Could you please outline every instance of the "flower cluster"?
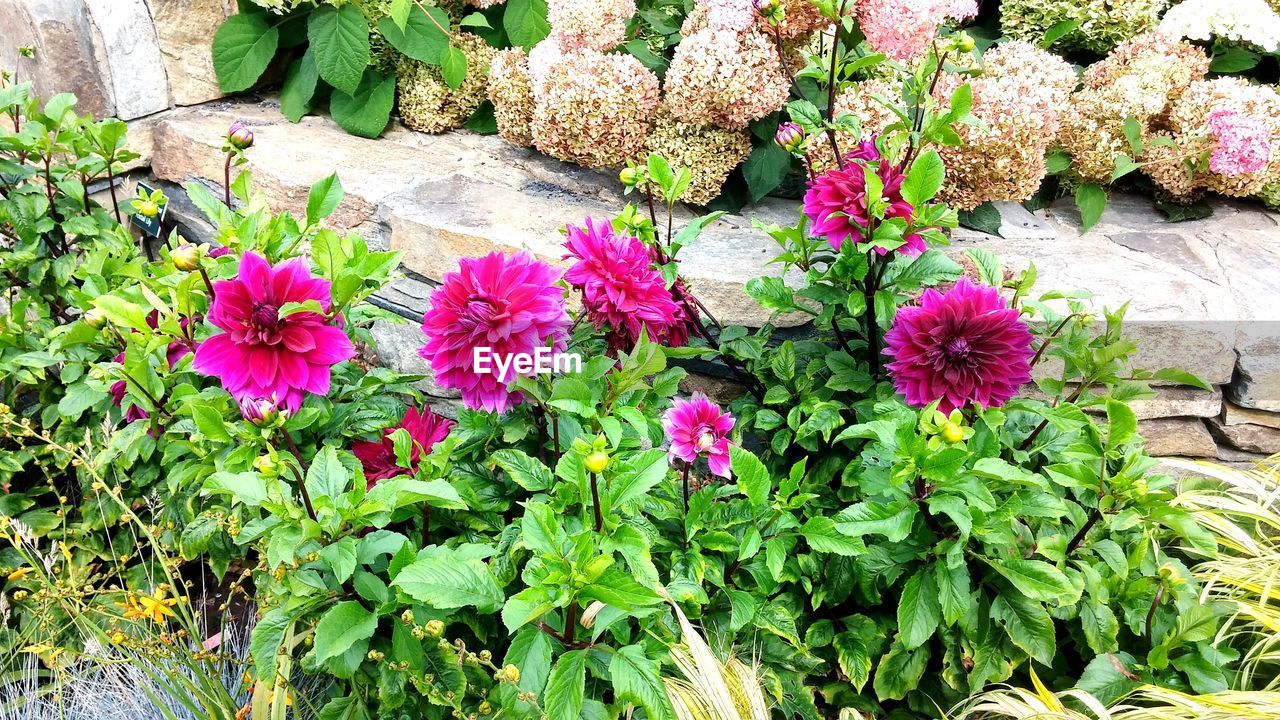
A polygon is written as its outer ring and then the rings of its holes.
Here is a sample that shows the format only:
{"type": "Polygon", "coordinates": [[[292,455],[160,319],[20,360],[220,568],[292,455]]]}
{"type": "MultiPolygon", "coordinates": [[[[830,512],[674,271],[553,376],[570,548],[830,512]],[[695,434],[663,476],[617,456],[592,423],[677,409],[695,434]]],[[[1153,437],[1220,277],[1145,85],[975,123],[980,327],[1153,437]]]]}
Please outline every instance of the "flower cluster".
{"type": "Polygon", "coordinates": [[[734,130],[746,128],[749,123],[783,107],[790,93],[790,82],[782,71],[775,44],[768,36],[753,28],[740,32],[709,28],[688,35],[677,47],[665,80],[665,106],[682,122],[697,125],[712,125],[734,130]]]}
{"type": "Polygon", "coordinates": [[[1046,173],[1045,156],[1059,130],[1059,110],[1077,83],[1075,71],[1062,59],[1027,42],[1011,40],[993,48],[985,55],[983,75],[973,78],[948,74],[938,86],[937,101],[946,107],[953,89],[968,81],[973,93],[972,112],[980,122],[974,125],[957,125],[956,130],[963,143],[958,146],[942,146],[939,150],[947,170],[947,179],[941,198],[962,210],[970,210],[987,201],[1021,201],[1036,193],[1046,173]]]}
{"type": "Polygon", "coordinates": [[[608,50],[622,43],[625,39],[627,21],[636,13],[635,0],[574,0],[570,2],[552,2],[547,5],[547,18],[552,27],[552,33],[566,50],[584,49],[602,51],[608,50]]]}
{"type": "Polygon", "coordinates": [[[1208,58],[1202,49],[1157,31],[1123,43],[1105,60],[1092,66],[1084,73],[1082,89],[1073,95],[1063,113],[1057,142],[1073,159],[1072,170],[1079,178],[1092,182],[1109,182],[1114,171],[1116,154],[1131,152],[1124,130],[1126,119],[1132,117],[1138,121],[1144,136],[1150,133],[1152,124],[1192,83],[1205,77],[1208,72],[1208,58]]]}
{"type": "MultiPolygon", "coordinates": [[[[847,155],[845,167],[831,169],[811,181],[803,202],[804,213],[810,219],[810,234],[826,238],[834,250],[838,250],[847,242],[859,243],[864,240],[864,231],[871,227],[873,218],[868,204],[866,183],[867,169],[872,168],[882,184],[881,196],[887,204],[883,214],[885,219],[899,218],[911,221],[915,208],[900,195],[905,177],[900,166],[882,157],[873,140],[863,140],[856,149],[847,155]]],[[[920,234],[912,234],[904,238],[905,243],[899,250],[905,255],[916,256],[924,252],[928,247],[920,234]]],[[[876,248],[881,255],[888,252],[882,248],[876,248]]]]}
{"type": "Polygon", "coordinates": [[[1254,85],[1239,77],[1225,77],[1193,83],[1172,106],[1158,128],[1159,135],[1172,143],[1150,143],[1143,159],[1146,172],[1158,186],[1175,197],[1190,197],[1200,188],[1231,196],[1244,197],[1255,195],[1280,177],[1280,95],[1270,87],[1254,85]],[[1195,162],[1195,157],[1208,154],[1208,165],[1195,162]],[[1194,172],[1188,172],[1188,159],[1194,172]]]}
{"type": "Polygon", "coordinates": [[[728,130],[710,126],[691,125],[680,121],[665,107],[660,107],[646,143],[646,149],[664,158],[674,167],[685,167],[691,172],[692,180],[682,200],[702,206],[718,196],[724,183],[731,171],[748,157],[751,151],[750,135],[744,130],[728,130]]]}
{"type": "Polygon", "coordinates": [[[1000,406],[1012,398],[1020,387],[1031,379],[1032,335],[1017,310],[1009,307],[998,288],[974,284],[962,277],[953,288],[944,294],[935,289],[926,290],[918,306],[901,308],[886,338],[885,354],[893,359],[888,365],[896,388],[912,406],[923,407],[937,401],[939,411],[946,414],[974,403],[987,407],[1000,406]]]}
{"type": "Polygon", "coordinates": [[[422,455],[429,454],[434,446],[446,438],[454,425],[452,421],[438,415],[429,409],[420,412],[417,408],[410,407],[406,412],[399,426],[385,429],[379,441],[359,441],[352,444],[351,451],[361,462],[368,485],[371,489],[377,482],[405,473],[405,469],[398,466],[392,435],[397,429],[404,429],[412,440],[409,474],[416,473],[422,455]]]}
{"type": "MultiPolygon", "coordinates": [[[[810,0],[780,0],[782,18],[777,27],[777,31],[783,38],[801,40],[828,26],[831,22],[823,16],[817,6],[810,0]]],[[[768,23],[764,18],[760,18],[756,24],[761,25],[768,23]]],[[[967,0],[957,0],[962,3],[967,0]]]]}
{"type": "Polygon", "coordinates": [[[702,456],[707,459],[710,471],[714,474],[727,479],[732,477],[729,452],[729,434],[737,421],[732,415],[723,411],[703,393],[695,392],[689,400],[677,399],[670,410],[663,415],[662,422],[669,444],[668,454],[671,459],[692,463],[702,456]]]}
{"type": "Polygon", "coordinates": [[[490,63],[498,52],[479,37],[465,32],[456,34],[453,42],[467,59],[467,73],[460,87],[456,89],[450,87],[444,80],[439,67],[425,64],[407,57],[400,61],[397,73],[398,100],[402,122],[410,128],[429,133],[440,133],[459,127],[473,114],[485,97],[490,63]]]}
{"type": "Polygon", "coordinates": [[[1206,42],[1218,39],[1235,43],[1251,45],[1268,52],[1280,52],[1280,14],[1264,0],[1233,0],[1229,3],[1218,0],[1184,0],[1168,11],[1159,26],[1161,30],[1176,37],[1206,42]]]}
{"type": "Polygon", "coordinates": [[[260,255],[250,252],[241,257],[237,278],[214,283],[214,297],[207,320],[224,331],[198,344],[192,366],[199,372],[219,378],[223,387],[237,399],[273,398],[291,413],[300,409],[305,393],[327,394],[331,385],[330,366],[356,356],[354,348],[344,331],[328,315],[331,302],[330,281],[313,277],[304,259],[296,258],[271,267],[260,255]],[[304,310],[281,315],[286,304],[315,302],[325,314],[304,310]]]}
{"type": "Polygon", "coordinates": [[[542,152],[558,159],[574,162],[587,167],[606,167],[618,165],[640,153],[648,133],[650,119],[658,104],[659,88],[658,78],[631,55],[605,54],[592,50],[580,50],[539,55],[537,51],[555,40],[547,37],[530,55],[529,68],[534,100],[534,110],[530,128],[534,144],[542,152]],[[543,59],[551,55],[550,62],[534,62],[543,59]]]}
{"type": "Polygon", "coordinates": [[[491,62],[487,89],[488,97],[493,105],[499,136],[508,143],[523,147],[532,145],[531,125],[534,108],[533,91],[529,75],[528,58],[522,49],[516,47],[500,51],[491,62]]]}
{"type": "Polygon", "coordinates": [[[460,390],[464,404],[473,409],[502,413],[522,400],[520,393],[509,391],[508,386],[514,377],[509,363],[496,364],[507,372],[479,373],[474,362],[476,348],[487,348],[495,359],[509,359],[518,354],[532,355],[538,348],[550,346],[555,352],[564,348],[570,321],[565,309],[562,290],[554,284],[560,279],[559,271],[536,259],[526,251],[508,257],[495,251],[485,257],[461,259],[458,271],[446,274],[440,287],[433,292],[422,327],[427,342],[419,353],[429,364],[439,385],[460,390]]]}
{"type": "Polygon", "coordinates": [[[861,0],[857,8],[857,17],[868,43],[873,49],[901,62],[910,62],[925,54],[933,43],[940,26],[950,18],[955,19],[977,15],[976,4],[967,0],[861,0]]]}
{"type": "Polygon", "coordinates": [[[674,346],[686,345],[688,335],[685,315],[673,298],[661,273],[651,267],[652,259],[649,251],[638,238],[619,236],[608,222],[597,223],[588,217],[585,228],[567,226],[566,258],[576,261],[564,275],[564,279],[583,293],[583,305],[589,320],[599,329],[608,328],[610,351],[627,350],[633,347],[643,331],[653,341],[674,346]]]}
{"type": "Polygon", "coordinates": [[[1055,42],[1054,48],[1069,50],[1084,50],[1100,53],[1106,53],[1121,42],[1146,32],[1158,22],[1161,13],[1169,4],[1169,0],[1004,0],[999,4],[1003,31],[1006,36],[1035,42],[1043,38],[1049,29],[1066,22],[1078,23],[1074,29],[1055,42]]]}

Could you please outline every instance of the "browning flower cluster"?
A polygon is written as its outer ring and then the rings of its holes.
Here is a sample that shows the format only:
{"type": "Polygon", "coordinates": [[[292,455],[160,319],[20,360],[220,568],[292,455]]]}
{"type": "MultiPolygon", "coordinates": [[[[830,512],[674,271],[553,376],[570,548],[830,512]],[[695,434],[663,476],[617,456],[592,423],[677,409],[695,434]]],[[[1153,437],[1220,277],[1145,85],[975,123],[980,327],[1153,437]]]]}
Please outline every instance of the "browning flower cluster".
{"type": "Polygon", "coordinates": [[[1169,0],[1004,0],[1000,5],[1001,18],[1004,34],[1013,38],[1038,41],[1052,28],[1061,23],[1073,21],[1079,25],[1055,43],[1055,49],[1078,50],[1106,53],[1119,43],[1143,33],[1155,26],[1163,10],[1169,6],[1169,0]]]}
{"type": "Polygon", "coordinates": [[[508,143],[523,147],[532,146],[533,140],[530,127],[534,110],[533,90],[529,75],[528,58],[523,50],[517,47],[503,50],[496,55],[491,63],[487,91],[490,100],[494,107],[499,136],[508,143]]]}
{"type": "Polygon", "coordinates": [[[665,85],[667,107],[683,122],[700,125],[712,125],[735,130],[745,128],[751,122],[783,107],[789,95],[790,82],[782,72],[774,41],[753,27],[741,32],[712,27],[692,33],[679,44],[667,74],[665,85]]]}
{"type": "Polygon", "coordinates": [[[691,172],[692,180],[682,200],[703,206],[718,196],[725,181],[732,170],[747,158],[751,151],[750,135],[744,130],[728,130],[710,126],[691,125],[680,121],[665,107],[661,107],[658,111],[653,127],[646,144],[648,151],[659,154],[674,167],[684,166],[691,172]]]}
{"type": "Polygon", "coordinates": [[[569,2],[552,2],[548,4],[548,20],[552,27],[552,32],[560,42],[561,46],[567,50],[584,49],[602,51],[609,50],[625,41],[626,23],[636,12],[635,0],[573,0],[569,2]]]}
{"type": "Polygon", "coordinates": [[[481,38],[469,33],[457,33],[454,42],[467,58],[467,73],[462,85],[456,89],[450,87],[445,81],[439,68],[406,57],[401,60],[398,68],[397,81],[401,119],[410,128],[429,133],[440,133],[459,127],[473,114],[485,97],[490,63],[498,52],[481,38]]]}
{"type": "Polygon", "coordinates": [[[1122,44],[1105,60],[1089,68],[1083,75],[1083,88],[1073,95],[1062,117],[1062,126],[1058,136],[1059,146],[1073,157],[1073,172],[1081,179],[1091,182],[1109,182],[1115,170],[1116,154],[1131,152],[1124,130],[1126,119],[1132,117],[1138,122],[1143,136],[1147,136],[1171,103],[1181,96],[1192,83],[1205,77],[1208,71],[1208,58],[1200,48],[1157,31],[1144,35],[1122,44]]]}

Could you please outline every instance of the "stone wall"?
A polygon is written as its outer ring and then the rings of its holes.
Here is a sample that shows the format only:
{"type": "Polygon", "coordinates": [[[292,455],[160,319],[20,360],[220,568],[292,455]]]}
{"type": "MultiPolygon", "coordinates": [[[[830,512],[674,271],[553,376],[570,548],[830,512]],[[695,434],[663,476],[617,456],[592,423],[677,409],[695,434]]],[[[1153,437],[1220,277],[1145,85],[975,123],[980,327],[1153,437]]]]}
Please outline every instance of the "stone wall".
{"type": "MultiPolygon", "coordinates": [[[[1002,238],[961,229],[953,238],[953,252],[980,245],[993,251],[1012,269],[1036,264],[1039,291],[1089,289],[1099,305],[1115,309],[1128,302],[1127,334],[1138,343],[1142,368],[1182,367],[1208,380],[1214,390],[1158,385],[1156,397],[1135,404],[1151,453],[1240,461],[1280,452],[1280,302],[1280,217],[1251,204],[1219,201],[1210,220],[1167,224],[1146,198],[1119,196],[1096,228],[1082,235],[1075,210],[1066,204],[1033,214],[1012,203],[1002,206],[1002,238]]],[[[337,170],[348,193],[333,222],[405,253],[404,277],[376,299],[412,322],[380,325],[375,329],[384,363],[405,372],[427,372],[416,351],[422,339],[417,325],[433,284],[462,257],[527,248],[548,262],[562,263],[559,227],[616,212],[625,201],[612,174],[587,171],[490,138],[462,132],[436,136],[420,135],[394,125],[379,141],[349,137],[326,118],[312,117],[295,126],[280,116],[270,99],[215,103],[169,113],[155,125],[153,172],[173,188],[191,180],[220,183],[222,163],[219,148],[228,124],[239,119],[254,127],[258,143],[248,152],[257,185],[274,208],[303,212],[309,185],[337,170]]],[[[700,298],[724,322],[757,326],[771,319],[742,290],[747,279],[777,271],[766,264],[777,248],[751,221],[792,223],[795,202],[767,200],[744,215],[725,216],[682,252],[682,272],[700,298]]],[[[715,368],[701,367],[688,381],[725,401],[741,390],[715,374],[715,368]]],[[[194,240],[207,231],[191,213],[180,214],[194,240]]],[[[429,385],[426,391],[448,404],[457,395],[429,385]]],[[[802,318],[774,319],[783,327],[798,325],[802,318]]]]}

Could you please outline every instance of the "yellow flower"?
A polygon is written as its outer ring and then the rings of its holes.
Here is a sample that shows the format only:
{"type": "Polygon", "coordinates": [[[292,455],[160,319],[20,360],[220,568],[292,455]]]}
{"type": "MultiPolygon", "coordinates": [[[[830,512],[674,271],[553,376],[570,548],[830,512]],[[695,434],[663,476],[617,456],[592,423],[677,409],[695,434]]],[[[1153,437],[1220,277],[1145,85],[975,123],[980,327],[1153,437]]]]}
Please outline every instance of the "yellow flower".
{"type": "Polygon", "coordinates": [[[157,589],[153,595],[136,597],[130,594],[124,603],[117,603],[117,605],[126,609],[123,616],[130,620],[146,618],[157,624],[163,624],[166,617],[174,617],[175,613],[170,609],[178,603],[178,598],[167,598],[165,588],[161,587],[157,589]]]}
{"type": "Polygon", "coordinates": [[[6,579],[9,581],[15,581],[21,579],[34,570],[32,567],[20,567],[7,575],[6,579]]]}

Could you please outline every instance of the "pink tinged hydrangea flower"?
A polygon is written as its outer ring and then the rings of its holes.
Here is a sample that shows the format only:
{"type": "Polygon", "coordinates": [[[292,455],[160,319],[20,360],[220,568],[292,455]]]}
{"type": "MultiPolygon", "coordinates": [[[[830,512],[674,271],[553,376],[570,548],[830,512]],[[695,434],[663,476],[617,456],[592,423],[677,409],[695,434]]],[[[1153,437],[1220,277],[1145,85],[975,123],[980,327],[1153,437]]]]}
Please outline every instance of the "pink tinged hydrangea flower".
{"type": "Polygon", "coordinates": [[[433,293],[422,327],[427,343],[418,353],[429,362],[439,385],[460,390],[464,403],[471,409],[503,412],[521,401],[521,394],[507,390],[516,375],[513,368],[515,355],[531,355],[544,346],[559,352],[565,345],[570,321],[565,309],[562,289],[555,285],[561,273],[524,251],[508,257],[496,252],[483,257],[463,259],[457,272],[446,273],[441,286],[433,293]],[[476,368],[476,348],[493,361],[485,367],[476,368]]]}
{"type": "Polygon", "coordinates": [[[963,21],[971,19],[977,16],[980,10],[978,0],[951,0],[947,13],[947,17],[956,21],[963,21]]]}
{"type": "MultiPolygon", "coordinates": [[[[896,166],[882,159],[873,141],[865,140],[846,156],[845,168],[834,168],[812,180],[803,200],[804,211],[810,222],[810,234],[825,237],[834,249],[838,250],[847,242],[863,242],[863,231],[870,226],[871,220],[866,191],[866,170],[871,162],[876,164],[875,171],[883,186],[882,197],[888,204],[883,217],[911,220],[915,208],[901,197],[901,189],[906,176],[896,166]]],[[[917,233],[904,238],[905,243],[898,251],[909,256],[919,255],[927,249],[924,239],[917,233]]],[[[880,255],[888,252],[882,248],[876,248],[880,255]]]]}
{"type": "Polygon", "coordinates": [[[237,278],[214,283],[215,298],[207,320],[224,331],[199,344],[194,361],[195,370],[219,378],[224,388],[237,398],[275,398],[282,407],[294,413],[301,407],[305,393],[324,395],[330,391],[330,366],[354,357],[354,347],[341,328],[324,314],[303,311],[280,317],[279,311],[285,304],[316,301],[325,313],[331,305],[330,281],[313,277],[304,259],[296,258],[271,267],[263,258],[251,252],[241,257],[237,278]]]}
{"type": "MultiPolygon", "coordinates": [[[[939,25],[947,19],[948,14],[955,12],[952,5],[960,5],[954,0],[862,0],[858,7],[858,19],[869,45],[874,49],[899,62],[909,62],[925,54],[929,49],[936,35],[939,25]]],[[[962,12],[968,8],[961,7],[957,8],[962,12]]]]}
{"type": "Polygon", "coordinates": [[[731,477],[729,453],[729,434],[735,424],[735,418],[714,403],[703,393],[695,392],[689,400],[676,399],[672,408],[663,415],[662,422],[669,444],[669,457],[691,463],[702,457],[706,457],[712,473],[727,479],[731,477]]]}
{"type": "Polygon", "coordinates": [[[1215,139],[1215,144],[1210,156],[1210,168],[1213,172],[1230,177],[1235,177],[1258,172],[1266,168],[1271,160],[1271,133],[1265,121],[1234,110],[1222,109],[1209,113],[1207,120],[1215,139]]]}
{"type": "MultiPolygon", "coordinates": [[[[620,336],[619,349],[629,349],[639,338],[643,329],[654,342],[670,342],[674,330],[684,325],[683,315],[660,273],[651,267],[651,254],[643,243],[635,237],[620,237],[608,222],[597,223],[588,217],[585,229],[570,225],[567,229],[566,257],[577,260],[564,275],[564,279],[583,293],[583,304],[592,323],[598,328],[608,326],[620,336]]],[[[677,339],[685,339],[687,334],[676,334],[677,339]]]]}
{"type": "Polygon", "coordinates": [[[434,446],[446,438],[454,425],[452,421],[427,409],[421,412],[412,406],[407,411],[398,427],[385,428],[379,441],[359,441],[352,444],[351,451],[361,462],[368,485],[371,489],[378,481],[405,474],[406,470],[398,466],[392,435],[398,428],[406,430],[413,442],[410,457],[409,475],[416,473],[422,454],[429,454],[434,446]]]}
{"type": "Polygon", "coordinates": [[[699,0],[706,8],[708,25],[716,29],[740,32],[749,28],[755,23],[757,11],[753,0],[699,0]]]}
{"type": "Polygon", "coordinates": [[[989,408],[1002,405],[1014,396],[1019,387],[1031,379],[1032,336],[1016,309],[1011,309],[995,287],[973,284],[963,278],[946,294],[933,289],[924,292],[919,306],[903,308],[898,313],[893,326],[885,336],[886,354],[894,359],[888,365],[896,387],[910,405],[922,407],[939,400],[939,410],[945,413],[977,403],[989,408]]]}

